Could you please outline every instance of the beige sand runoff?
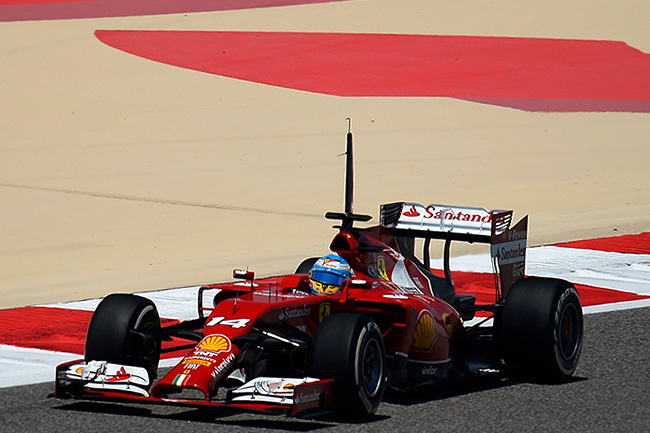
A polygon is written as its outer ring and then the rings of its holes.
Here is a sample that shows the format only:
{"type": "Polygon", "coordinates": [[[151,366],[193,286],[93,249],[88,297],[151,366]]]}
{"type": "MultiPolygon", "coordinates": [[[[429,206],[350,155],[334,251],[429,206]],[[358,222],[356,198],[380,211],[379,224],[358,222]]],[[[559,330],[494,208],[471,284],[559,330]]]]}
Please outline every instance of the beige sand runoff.
{"type": "Polygon", "coordinates": [[[356,149],[356,212],[377,215],[379,203],[402,200],[514,209],[517,218],[530,213],[530,245],[647,231],[650,227],[650,115],[626,113],[534,113],[443,98],[341,98],[278,88],[176,68],[129,55],[100,43],[93,34],[96,29],[175,29],[365,32],[601,39],[622,41],[650,53],[649,4],[646,0],[614,2],[570,2],[371,0],[239,11],[126,18],[0,23],[0,231],[0,308],[100,297],[112,292],[134,292],[230,280],[233,267],[249,267],[261,276],[291,272],[303,258],[326,253],[333,230],[322,214],[343,207],[343,150],[348,117],[352,117],[356,149]]]}

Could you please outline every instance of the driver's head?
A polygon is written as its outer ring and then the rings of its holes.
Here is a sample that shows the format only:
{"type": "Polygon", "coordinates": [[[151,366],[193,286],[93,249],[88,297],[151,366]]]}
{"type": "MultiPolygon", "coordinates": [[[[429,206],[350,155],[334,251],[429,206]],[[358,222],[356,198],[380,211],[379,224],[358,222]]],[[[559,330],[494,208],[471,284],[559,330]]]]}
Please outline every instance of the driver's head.
{"type": "Polygon", "coordinates": [[[345,260],[335,254],[330,254],[321,258],[314,264],[309,273],[311,284],[311,292],[318,295],[329,295],[337,293],[341,290],[345,281],[351,277],[351,269],[349,265],[345,260]]]}

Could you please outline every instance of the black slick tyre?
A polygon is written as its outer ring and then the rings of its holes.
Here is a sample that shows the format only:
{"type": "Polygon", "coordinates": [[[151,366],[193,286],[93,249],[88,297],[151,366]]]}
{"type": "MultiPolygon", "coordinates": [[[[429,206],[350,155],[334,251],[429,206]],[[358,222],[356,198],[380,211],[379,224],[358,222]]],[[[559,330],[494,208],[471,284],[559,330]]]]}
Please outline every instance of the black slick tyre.
{"type": "Polygon", "coordinates": [[[365,315],[346,313],[327,317],[320,326],[315,334],[309,357],[309,375],[319,378],[330,378],[335,380],[333,387],[335,410],[338,415],[348,419],[359,420],[366,419],[375,413],[382,400],[385,387],[386,371],[385,349],[380,329],[374,321],[365,315]]]}
{"type": "Polygon", "coordinates": [[[294,273],[295,274],[308,274],[311,269],[316,262],[317,260],[318,262],[319,257],[311,257],[313,258],[308,258],[302,261],[299,265],[294,273]]]}
{"type": "Polygon", "coordinates": [[[551,382],[565,381],[575,372],[581,352],[583,339],[583,319],[581,302],[576,289],[570,282],[560,279],[531,277],[517,281],[510,290],[505,305],[501,322],[501,342],[504,358],[515,374],[527,379],[551,382]]]}
{"type": "Polygon", "coordinates": [[[143,367],[147,369],[151,378],[156,378],[161,351],[161,342],[156,336],[161,326],[158,312],[154,303],[149,299],[135,295],[127,294],[112,294],[105,297],[100,303],[93,314],[87,332],[84,357],[86,361],[96,360],[107,361],[112,363],[143,367]]]}

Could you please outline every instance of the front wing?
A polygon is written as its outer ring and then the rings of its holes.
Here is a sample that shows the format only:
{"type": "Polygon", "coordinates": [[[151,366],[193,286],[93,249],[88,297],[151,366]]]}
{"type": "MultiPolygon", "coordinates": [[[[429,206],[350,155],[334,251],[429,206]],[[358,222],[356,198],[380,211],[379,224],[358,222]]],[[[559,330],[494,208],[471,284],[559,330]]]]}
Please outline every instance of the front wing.
{"type": "Polygon", "coordinates": [[[239,387],[229,390],[223,400],[200,400],[151,396],[149,391],[152,384],[147,370],[141,367],[114,364],[104,361],[92,361],[76,360],[57,366],[54,396],[58,398],[69,398],[89,400],[113,400],[201,407],[208,406],[260,412],[271,414],[285,414],[293,416],[308,417],[332,412],[334,403],[332,393],[332,379],[259,377],[251,380],[239,387]]]}

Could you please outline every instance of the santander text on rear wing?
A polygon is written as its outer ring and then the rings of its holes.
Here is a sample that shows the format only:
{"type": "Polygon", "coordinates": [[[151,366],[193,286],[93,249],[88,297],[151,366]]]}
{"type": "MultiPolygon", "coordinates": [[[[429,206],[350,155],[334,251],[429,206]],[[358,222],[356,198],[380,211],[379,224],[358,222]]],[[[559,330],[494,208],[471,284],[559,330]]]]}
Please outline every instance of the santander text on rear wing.
{"type": "Polygon", "coordinates": [[[493,227],[498,234],[508,229],[512,216],[512,211],[506,210],[496,210],[490,211],[480,208],[453,206],[433,204],[426,206],[416,203],[401,202],[381,205],[380,212],[380,219],[382,225],[391,229],[410,231],[412,236],[416,237],[461,240],[472,242],[490,243],[490,239],[493,227]]]}
{"type": "Polygon", "coordinates": [[[513,210],[488,210],[481,208],[431,204],[426,206],[418,203],[399,202],[380,205],[380,224],[399,236],[425,239],[425,263],[428,263],[428,240],[433,239],[441,239],[446,241],[444,262],[446,275],[450,280],[449,261],[450,241],[461,241],[490,244],[492,257],[496,272],[500,275],[498,291],[500,297],[504,297],[514,282],[525,275],[525,255],[526,251],[528,216],[523,217],[514,227],[510,228],[513,210]]]}

